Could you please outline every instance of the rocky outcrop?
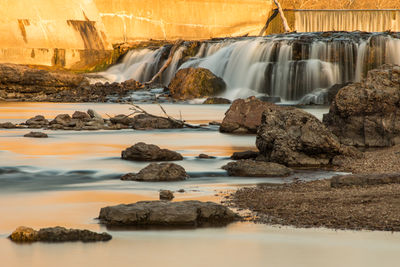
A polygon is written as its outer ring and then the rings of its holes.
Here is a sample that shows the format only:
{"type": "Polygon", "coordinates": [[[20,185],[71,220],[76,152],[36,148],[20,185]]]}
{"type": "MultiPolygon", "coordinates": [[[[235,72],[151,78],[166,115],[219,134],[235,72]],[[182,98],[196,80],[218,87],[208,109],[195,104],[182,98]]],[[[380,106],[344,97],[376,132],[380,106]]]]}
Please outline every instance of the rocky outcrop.
{"type": "Polygon", "coordinates": [[[360,83],[353,83],[341,89],[336,95],[332,104],[331,104],[329,113],[324,116],[323,122],[339,139],[342,144],[363,147],[385,147],[400,144],[400,66],[385,65],[380,68],[369,71],[366,78],[360,83]]]}
{"type": "Polygon", "coordinates": [[[6,123],[0,123],[0,129],[13,129],[18,128],[17,125],[13,124],[15,123],[8,122],[4,122],[6,123]]]}
{"type": "Polygon", "coordinates": [[[224,81],[220,78],[214,75],[210,70],[202,68],[186,68],[178,71],[175,76],[172,80],[168,87],[170,90],[171,96],[176,99],[182,99],[182,100],[212,96],[222,93],[226,89],[226,85],[224,81]]]}
{"type": "Polygon", "coordinates": [[[184,180],[188,178],[188,176],[184,168],[176,164],[172,163],[162,163],[160,164],[156,163],[152,163],[146,167],[141,170],[136,174],[127,174],[121,177],[121,180],[142,181],[152,182],[161,181],[179,181],[184,180]]]}
{"type": "Polygon", "coordinates": [[[132,120],[131,125],[134,129],[139,130],[160,129],[172,129],[183,128],[183,124],[170,120],[166,118],[158,117],[146,114],[140,114],[135,116],[132,120]]]}
{"type": "Polygon", "coordinates": [[[35,138],[48,138],[48,135],[46,133],[38,132],[31,132],[29,133],[24,135],[24,137],[35,138]]]}
{"type": "Polygon", "coordinates": [[[150,144],[146,144],[141,142],[130,147],[123,151],[122,151],[121,155],[122,159],[128,160],[139,161],[174,161],[183,159],[182,155],[176,152],[166,149],[162,149],[155,145],[150,144]]]}
{"type": "Polygon", "coordinates": [[[231,104],[231,101],[228,99],[223,98],[219,97],[210,97],[206,99],[203,103],[204,104],[231,104]]]}
{"type": "Polygon", "coordinates": [[[229,176],[250,177],[285,177],[290,175],[294,172],[291,169],[283,165],[275,163],[251,160],[240,160],[235,162],[231,162],[221,168],[227,171],[229,176]]]}
{"type": "Polygon", "coordinates": [[[87,230],[71,229],[67,229],[63,227],[58,227],[44,228],[37,231],[31,228],[22,226],[17,228],[9,237],[12,241],[19,243],[45,242],[67,242],[78,241],[87,242],[108,241],[112,239],[111,235],[104,233],[97,233],[87,230]]]}
{"type": "Polygon", "coordinates": [[[349,186],[368,186],[388,184],[400,184],[400,173],[393,173],[391,174],[365,174],[345,175],[335,176],[331,178],[331,187],[336,188],[344,187],[349,186]]]}
{"type": "Polygon", "coordinates": [[[153,226],[176,227],[189,226],[193,227],[208,226],[225,225],[238,219],[238,216],[225,206],[211,202],[201,202],[193,201],[172,202],[164,201],[144,201],[126,205],[124,204],[102,208],[99,216],[100,222],[109,226],[153,226]]]}
{"type": "Polygon", "coordinates": [[[346,148],[343,148],[334,135],[316,118],[312,115],[302,110],[292,107],[285,107],[270,105],[264,112],[262,116],[262,123],[258,130],[256,144],[262,156],[268,161],[274,162],[290,166],[317,166],[330,164],[331,160],[337,155],[347,152],[346,148]]]}
{"type": "Polygon", "coordinates": [[[234,101],[231,106],[225,114],[225,116],[220,127],[220,132],[226,133],[243,134],[255,134],[257,130],[261,123],[261,118],[262,114],[266,109],[272,105],[271,103],[266,103],[254,97],[252,97],[245,99],[239,99],[234,101]]]}
{"type": "Polygon", "coordinates": [[[126,95],[131,91],[142,89],[145,87],[138,82],[130,80],[122,83],[104,83],[89,84],[88,80],[84,75],[63,71],[51,71],[40,69],[32,68],[28,66],[12,64],[0,64],[0,97],[6,100],[23,101],[27,99],[31,101],[48,102],[103,102],[107,101],[109,96],[115,96],[122,97],[126,95]]]}

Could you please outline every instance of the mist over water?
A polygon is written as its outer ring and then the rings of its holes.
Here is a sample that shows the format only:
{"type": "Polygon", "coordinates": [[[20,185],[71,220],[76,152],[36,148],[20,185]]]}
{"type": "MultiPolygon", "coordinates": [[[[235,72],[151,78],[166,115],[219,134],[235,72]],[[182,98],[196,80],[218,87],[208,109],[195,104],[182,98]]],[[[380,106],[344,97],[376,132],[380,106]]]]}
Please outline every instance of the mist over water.
{"type": "MultiPolygon", "coordinates": [[[[400,64],[400,40],[396,34],[368,33],[355,32],[351,33],[340,32],[338,33],[298,33],[283,35],[274,35],[266,37],[255,37],[209,41],[203,42],[194,57],[188,58],[183,56],[187,47],[183,44],[175,54],[171,64],[163,75],[162,82],[166,87],[179,69],[193,67],[207,68],[220,77],[227,83],[228,89],[222,96],[231,99],[256,95],[280,96],[283,102],[323,104],[326,100],[327,89],[334,85],[360,81],[370,69],[376,68],[385,63],[400,64]]],[[[122,63],[112,67],[102,74],[108,81],[124,81],[128,79],[134,79],[144,82],[150,80],[163,64],[164,60],[162,56],[166,51],[164,47],[154,51],[147,49],[129,52],[125,57],[122,63]]]]}

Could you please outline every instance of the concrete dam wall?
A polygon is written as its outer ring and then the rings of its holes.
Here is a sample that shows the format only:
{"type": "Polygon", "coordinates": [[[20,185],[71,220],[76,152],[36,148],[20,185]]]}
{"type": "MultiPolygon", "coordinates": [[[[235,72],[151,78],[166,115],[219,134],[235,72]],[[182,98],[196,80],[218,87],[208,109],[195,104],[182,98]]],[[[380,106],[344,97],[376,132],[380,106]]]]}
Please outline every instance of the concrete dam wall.
{"type": "Polygon", "coordinates": [[[258,34],[272,9],[272,1],[268,0],[182,0],[178,1],[162,0],[26,0],[1,0],[0,5],[0,62],[52,66],[81,70],[88,70],[100,63],[105,62],[110,58],[112,51],[112,44],[116,43],[154,39],[172,40],[180,38],[185,39],[205,39],[209,38],[258,34]]]}

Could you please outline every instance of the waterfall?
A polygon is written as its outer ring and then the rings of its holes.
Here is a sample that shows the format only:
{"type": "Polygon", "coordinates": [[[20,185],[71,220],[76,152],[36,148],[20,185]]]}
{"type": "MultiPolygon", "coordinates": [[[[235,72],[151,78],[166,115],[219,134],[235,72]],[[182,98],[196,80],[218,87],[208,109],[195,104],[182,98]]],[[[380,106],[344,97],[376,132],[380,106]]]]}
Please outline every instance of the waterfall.
{"type": "MultiPolygon", "coordinates": [[[[311,103],[322,104],[326,99],[326,92],[332,85],[360,81],[368,71],[385,63],[400,64],[400,36],[393,33],[331,32],[329,33],[296,33],[292,34],[205,41],[201,43],[195,56],[188,58],[184,53],[187,49],[187,44],[182,45],[176,52],[170,65],[163,75],[163,84],[167,86],[177,71],[184,68],[193,67],[207,68],[226,82],[228,88],[223,97],[231,99],[253,95],[261,95],[278,96],[284,101],[298,103],[311,103]]],[[[169,51],[167,47],[163,47],[157,50],[142,49],[129,52],[125,57],[122,63],[112,67],[102,75],[110,81],[123,81],[129,79],[135,79],[141,82],[149,81],[163,64],[169,51]]]]}

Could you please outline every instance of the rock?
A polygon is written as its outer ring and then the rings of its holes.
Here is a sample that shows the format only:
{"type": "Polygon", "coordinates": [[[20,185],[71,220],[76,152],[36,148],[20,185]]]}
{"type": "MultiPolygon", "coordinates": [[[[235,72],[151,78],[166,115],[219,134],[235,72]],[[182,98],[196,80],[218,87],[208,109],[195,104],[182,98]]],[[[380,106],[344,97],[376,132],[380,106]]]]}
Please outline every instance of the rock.
{"type": "Polygon", "coordinates": [[[209,122],[209,126],[210,125],[220,126],[221,124],[221,123],[216,121],[213,121],[209,122]]]}
{"type": "Polygon", "coordinates": [[[75,119],[85,121],[90,121],[91,118],[89,114],[85,112],[77,111],[75,111],[72,116],[72,119],[75,119]]]}
{"type": "Polygon", "coordinates": [[[203,103],[204,104],[231,104],[231,101],[227,99],[219,97],[210,97],[206,99],[203,103]]]}
{"type": "Polygon", "coordinates": [[[176,164],[172,163],[162,163],[160,164],[156,163],[152,163],[143,169],[137,174],[128,174],[123,176],[120,180],[144,181],[152,182],[159,181],[178,181],[185,180],[188,176],[184,168],[176,164]]]}
{"type": "Polygon", "coordinates": [[[122,159],[137,161],[170,161],[183,160],[182,155],[176,152],[166,149],[162,149],[155,145],[147,144],[140,142],[131,147],[127,148],[126,150],[122,151],[122,159]]]}
{"type": "Polygon", "coordinates": [[[68,229],[62,227],[58,227],[44,228],[37,231],[31,228],[25,227],[18,227],[9,237],[12,241],[20,243],[33,242],[38,242],[36,241],[45,242],[65,242],[80,241],[85,242],[108,241],[112,239],[111,235],[104,233],[99,234],[88,230],[68,229]]]}
{"type": "Polygon", "coordinates": [[[283,177],[291,175],[293,171],[285,166],[276,163],[259,161],[251,160],[240,160],[235,162],[231,162],[221,168],[227,171],[229,176],[252,177],[283,177]]]}
{"type": "Polygon", "coordinates": [[[256,141],[257,148],[259,149],[261,156],[265,157],[265,160],[282,164],[289,166],[315,166],[328,165],[335,156],[347,152],[341,145],[333,134],[316,118],[312,115],[302,110],[292,107],[283,107],[272,104],[264,112],[262,116],[262,123],[258,130],[256,141]]]}
{"type": "Polygon", "coordinates": [[[203,159],[214,159],[217,157],[207,155],[205,154],[199,154],[198,158],[203,159]]]}
{"type": "Polygon", "coordinates": [[[175,227],[191,226],[192,227],[225,225],[238,219],[238,216],[225,206],[211,202],[201,202],[193,201],[172,202],[162,201],[144,201],[126,205],[124,204],[102,208],[99,216],[100,222],[109,226],[152,226],[175,227]]]}
{"type": "Polygon", "coordinates": [[[174,197],[174,195],[172,191],[168,190],[161,190],[159,195],[160,199],[161,200],[165,200],[169,201],[173,199],[174,197]]]}
{"type": "Polygon", "coordinates": [[[176,192],[180,193],[184,193],[186,191],[184,189],[180,189],[176,192]]]}
{"type": "Polygon", "coordinates": [[[183,124],[175,122],[166,118],[156,117],[150,115],[144,114],[139,114],[134,117],[132,122],[131,124],[133,128],[134,129],[139,130],[160,129],[172,129],[183,128],[183,124]]]}
{"type": "Polygon", "coordinates": [[[231,157],[231,159],[235,160],[250,159],[254,159],[258,157],[260,155],[259,152],[253,151],[244,151],[242,152],[235,152],[231,157]]]}
{"type": "Polygon", "coordinates": [[[48,125],[49,123],[49,122],[45,117],[41,115],[38,115],[34,117],[27,120],[25,123],[29,128],[42,128],[48,125]]]}
{"type": "Polygon", "coordinates": [[[243,134],[255,134],[257,130],[261,123],[261,115],[266,109],[272,105],[271,103],[262,102],[254,97],[250,97],[246,99],[239,99],[234,101],[226,113],[224,118],[220,127],[220,132],[226,133],[243,134]]]}
{"type": "Polygon", "coordinates": [[[264,102],[273,103],[279,103],[281,102],[281,98],[279,97],[263,96],[259,96],[261,97],[256,97],[260,100],[264,102]]]}
{"type": "Polygon", "coordinates": [[[347,86],[351,84],[351,82],[346,82],[348,83],[340,84],[336,84],[332,86],[328,89],[328,94],[327,98],[328,104],[331,104],[334,100],[337,94],[342,88],[347,86]]]}
{"type": "Polygon", "coordinates": [[[342,144],[346,145],[362,147],[386,147],[400,144],[400,112],[399,108],[400,104],[400,66],[388,65],[384,65],[380,68],[369,71],[366,78],[360,83],[354,83],[340,89],[330,107],[329,113],[324,115],[323,122],[339,139],[342,144]]]}
{"type": "Polygon", "coordinates": [[[220,78],[214,75],[210,70],[202,68],[186,68],[178,71],[175,76],[172,80],[168,87],[170,90],[171,96],[175,99],[182,99],[182,100],[198,98],[217,95],[225,91],[226,85],[224,81],[220,78]]]}
{"type": "Polygon", "coordinates": [[[134,119],[127,116],[123,114],[120,114],[114,117],[110,118],[110,121],[115,124],[120,124],[129,126],[133,124],[134,120],[134,119]]]}
{"type": "Polygon", "coordinates": [[[4,123],[0,123],[0,129],[14,129],[18,127],[14,124],[10,122],[6,122],[4,123]]]}
{"type": "Polygon", "coordinates": [[[369,186],[373,185],[394,184],[400,184],[400,173],[393,173],[391,174],[365,174],[345,175],[335,176],[331,178],[331,187],[335,188],[339,188],[349,186],[369,186]]]}
{"type": "Polygon", "coordinates": [[[48,138],[48,135],[46,133],[38,132],[31,132],[29,133],[24,135],[24,137],[37,138],[48,138]]]}
{"type": "Polygon", "coordinates": [[[87,112],[88,114],[91,118],[96,120],[100,122],[100,123],[104,123],[104,120],[101,115],[94,110],[90,109],[87,112]]]}
{"type": "Polygon", "coordinates": [[[59,124],[63,126],[70,126],[70,124],[72,120],[71,116],[68,114],[60,114],[56,116],[54,120],[49,123],[52,124],[59,124]]]}

